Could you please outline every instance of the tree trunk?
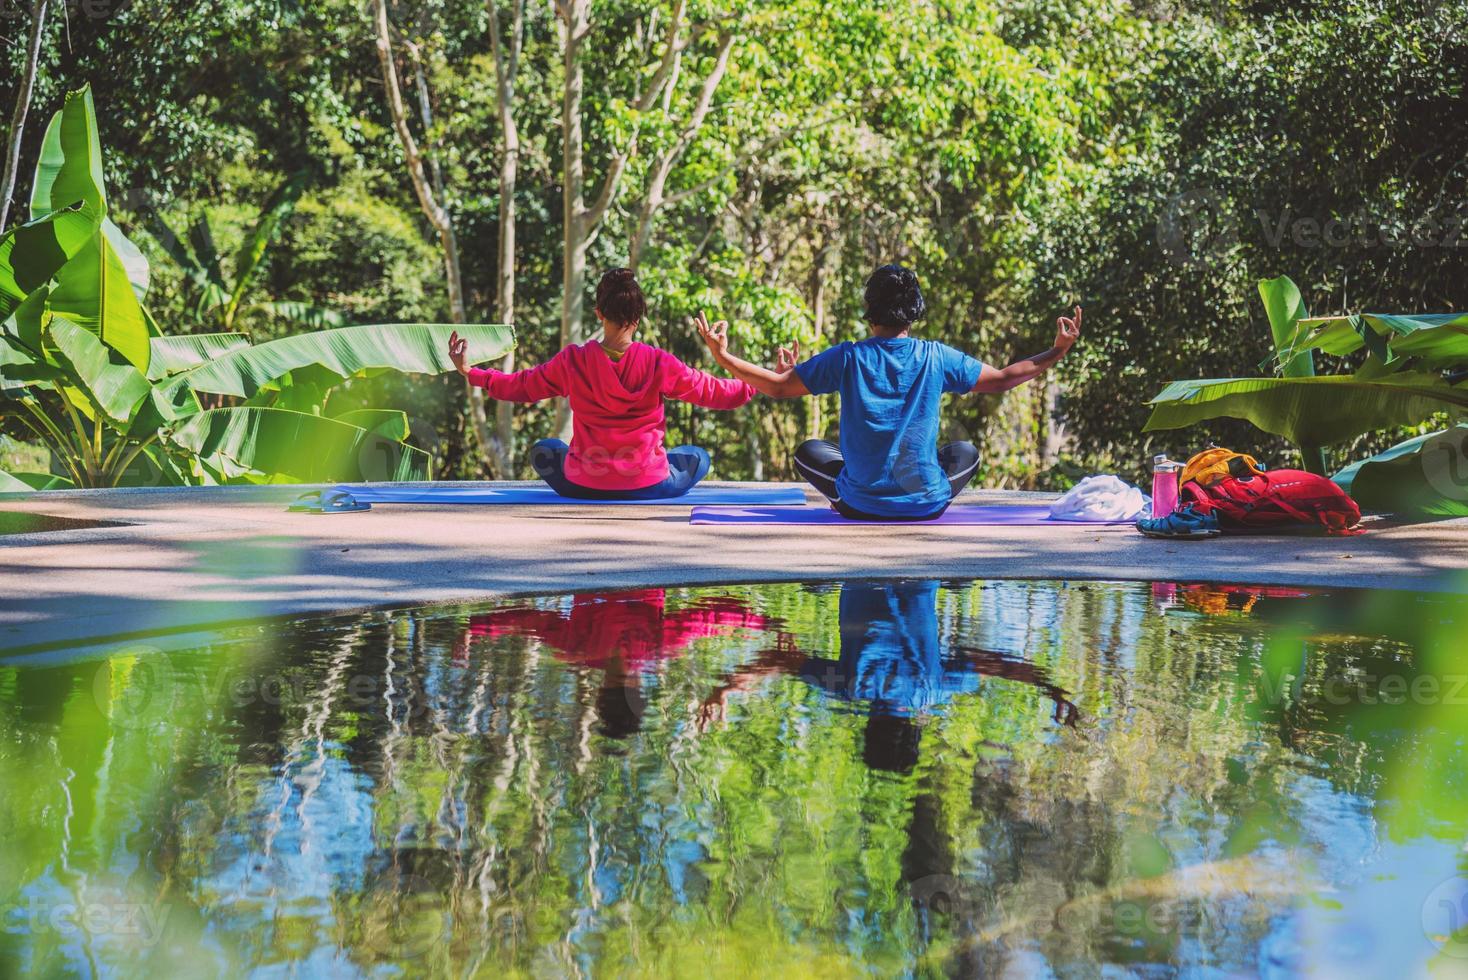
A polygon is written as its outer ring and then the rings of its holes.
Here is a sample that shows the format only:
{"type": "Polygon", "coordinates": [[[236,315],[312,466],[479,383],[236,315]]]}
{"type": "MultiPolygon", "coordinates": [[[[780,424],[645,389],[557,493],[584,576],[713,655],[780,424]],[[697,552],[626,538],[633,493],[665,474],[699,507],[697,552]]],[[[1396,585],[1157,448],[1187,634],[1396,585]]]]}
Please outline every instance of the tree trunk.
{"type": "MultiPolygon", "coordinates": [[[[818,345],[824,333],[827,310],[827,285],[834,271],[831,257],[835,252],[831,237],[832,232],[828,229],[822,245],[813,261],[811,275],[811,301],[815,341],[818,345]]],[[[808,399],[807,430],[806,439],[823,438],[825,431],[824,402],[826,396],[813,396],[808,399]]]]}
{"type": "MultiPolygon", "coordinates": [[[[516,259],[516,209],[515,202],[520,144],[514,113],[514,86],[522,44],[525,0],[514,0],[508,52],[501,35],[495,1],[489,1],[491,39],[496,68],[497,104],[502,132],[503,147],[498,186],[500,196],[497,281],[496,288],[496,320],[509,325],[514,323],[516,259]]],[[[514,455],[513,402],[498,402],[495,413],[495,448],[497,473],[502,480],[512,478],[514,474],[514,455]]],[[[505,355],[498,367],[502,372],[514,371],[515,358],[513,350],[505,355]]]]}
{"type": "MultiPolygon", "coordinates": [[[[585,341],[584,304],[587,253],[591,242],[616,195],[624,170],[637,145],[635,131],[627,146],[614,151],[595,202],[588,207],[585,202],[584,141],[582,131],[582,108],[584,84],[581,47],[589,30],[589,0],[555,0],[555,10],[560,19],[563,50],[564,88],[562,95],[563,184],[563,283],[561,333],[562,347],[585,341]]],[[[646,90],[636,98],[634,106],[638,113],[649,112],[669,85],[681,46],[679,39],[686,0],[677,0],[670,18],[662,58],[646,90]]],[[[557,408],[554,433],[561,439],[570,438],[571,420],[568,404],[562,399],[557,408]]]]}
{"type": "Polygon", "coordinates": [[[33,22],[26,55],[26,65],[13,111],[6,153],[3,179],[0,183],[0,232],[6,228],[13,193],[17,182],[21,144],[35,78],[37,73],[40,48],[48,0],[36,0],[33,10],[33,22]]]}
{"type": "MultiPolygon", "coordinates": [[[[468,321],[464,300],[460,259],[452,217],[440,201],[441,188],[436,189],[431,179],[422,153],[409,125],[391,42],[391,32],[385,0],[376,0],[375,8],[376,44],[387,100],[395,131],[404,154],[410,179],[421,208],[439,238],[446,278],[451,320],[459,325],[468,321]]],[[[469,393],[471,422],[485,462],[493,464],[493,442],[489,429],[482,390],[471,387],[469,393]]]]}
{"type": "MultiPolygon", "coordinates": [[[[723,33],[720,38],[720,45],[713,68],[702,84],[698,98],[685,126],[672,146],[657,159],[652,171],[629,248],[629,267],[636,271],[651,235],[653,221],[659,210],[671,200],[666,193],[666,184],[673,167],[692,144],[703,125],[711,108],[714,96],[727,68],[735,38],[732,33],[723,33]]],[[[671,87],[666,94],[671,97],[671,87]]]]}
{"type": "MultiPolygon", "coordinates": [[[[563,176],[563,286],[560,343],[562,347],[581,342],[583,333],[585,266],[588,243],[583,229],[584,193],[584,148],[581,116],[584,80],[579,48],[588,29],[588,0],[566,0],[560,6],[563,22],[563,55],[564,87],[562,103],[563,176]]],[[[558,401],[554,429],[556,437],[569,440],[571,422],[568,402],[563,399],[558,401]]]]}

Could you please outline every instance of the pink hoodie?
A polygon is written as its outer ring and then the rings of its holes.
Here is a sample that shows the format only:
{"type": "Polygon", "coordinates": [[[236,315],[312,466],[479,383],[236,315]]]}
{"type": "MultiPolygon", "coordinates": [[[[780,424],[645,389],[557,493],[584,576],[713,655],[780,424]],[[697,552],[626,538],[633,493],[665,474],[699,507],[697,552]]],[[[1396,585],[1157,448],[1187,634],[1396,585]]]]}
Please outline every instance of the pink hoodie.
{"type": "Polygon", "coordinates": [[[754,389],[744,382],[719,378],[688,366],[671,353],[636,342],[615,362],[597,341],[565,348],[543,365],[509,374],[494,370],[470,369],[467,379],[497,401],[532,402],[559,396],[568,397],[573,414],[573,435],[564,473],[572,483],[593,489],[632,490],[654,485],[667,477],[663,398],[673,398],[711,409],[728,410],[743,406],[753,397],[754,389]]]}

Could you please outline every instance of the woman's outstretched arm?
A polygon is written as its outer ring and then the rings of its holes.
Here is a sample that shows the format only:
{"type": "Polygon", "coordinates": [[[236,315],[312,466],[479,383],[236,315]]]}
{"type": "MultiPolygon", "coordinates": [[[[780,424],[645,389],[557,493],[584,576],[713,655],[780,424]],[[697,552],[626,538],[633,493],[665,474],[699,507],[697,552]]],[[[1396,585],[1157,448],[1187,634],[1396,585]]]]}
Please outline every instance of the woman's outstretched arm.
{"type": "Polygon", "coordinates": [[[776,370],[771,370],[748,362],[731,354],[728,349],[727,321],[718,321],[710,325],[704,313],[700,311],[695,320],[699,332],[717,363],[735,377],[769,397],[778,398],[794,398],[811,394],[794,370],[799,348],[780,348],[776,370]]]}
{"type": "Polygon", "coordinates": [[[1015,362],[1002,369],[984,365],[978,381],[971,390],[977,393],[996,393],[1009,390],[1032,380],[1050,368],[1069,352],[1079,335],[1083,310],[1077,305],[1074,317],[1059,317],[1057,323],[1057,331],[1054,346],[1045,352],[1015,362]]]}
{"type": "Polygon", "coordinates": [[[483,388],[490,397],[502,401],[528,403],[568,394],[562,353],[539,366],[510,373],[470,367],[466,363],[467,340],[459,337],[455,331],[451,334],[448,353],[455,367],[471,386],[483,388]]]}

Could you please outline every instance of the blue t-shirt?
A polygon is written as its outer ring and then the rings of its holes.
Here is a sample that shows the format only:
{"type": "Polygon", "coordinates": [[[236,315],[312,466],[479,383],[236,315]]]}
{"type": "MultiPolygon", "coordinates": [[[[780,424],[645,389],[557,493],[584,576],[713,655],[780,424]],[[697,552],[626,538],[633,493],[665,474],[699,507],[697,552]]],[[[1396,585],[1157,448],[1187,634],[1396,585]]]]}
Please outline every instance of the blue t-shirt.
{"type": "Polygon", "coordinates": [[[840,447],[846,463],[836,485],[843,502],[859,511],[885,517],[920,517],[936,513],[950,502],[950,484],[936,457],[942,393],[970,391],[978,381],[983,366],[979,360],[938,342],[907,338],[874,338],[839,344],[796,366],[795,371],[812,395],[840,391],[840,447]]]}

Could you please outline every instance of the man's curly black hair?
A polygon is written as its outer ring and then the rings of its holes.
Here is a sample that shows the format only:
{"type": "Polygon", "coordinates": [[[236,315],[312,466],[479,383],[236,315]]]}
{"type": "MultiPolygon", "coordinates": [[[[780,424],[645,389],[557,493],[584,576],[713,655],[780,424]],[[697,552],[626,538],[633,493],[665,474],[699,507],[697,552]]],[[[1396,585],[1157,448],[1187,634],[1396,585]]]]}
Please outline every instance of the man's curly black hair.
{"type": "Polygon", "coordinates": [[[898,330],[906,329],[925,315],[926,307],[915,273],[901,265],[889,264],[879,267],[867,280],[864,295],[866,319],[872,324],[898,330]]]}

